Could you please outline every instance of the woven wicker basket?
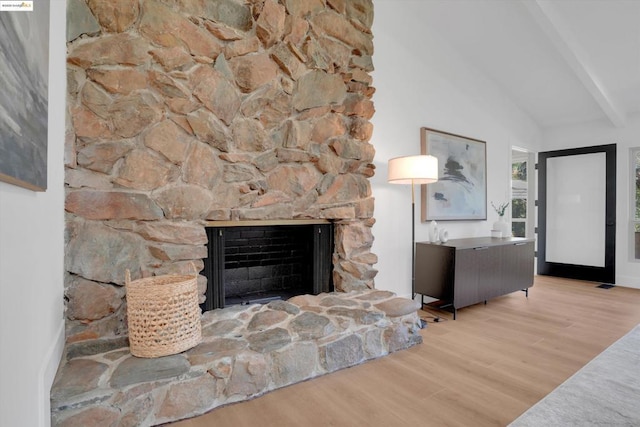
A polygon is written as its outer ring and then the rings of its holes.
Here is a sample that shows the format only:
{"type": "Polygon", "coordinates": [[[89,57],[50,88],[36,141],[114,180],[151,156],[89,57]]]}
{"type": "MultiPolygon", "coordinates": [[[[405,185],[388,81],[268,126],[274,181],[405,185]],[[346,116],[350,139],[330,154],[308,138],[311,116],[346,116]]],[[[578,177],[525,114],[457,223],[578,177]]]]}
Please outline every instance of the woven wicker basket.
{"type": "Polygon", "coordinates": [[[165,275],[149,277],[131,281],[129,270],[126,270],[126,288],[127,310],[130,350],[134,356],[146,358],[159,357],[179,353],[195,346],[201,341],[201,331],[200,310],[198,302],[197,277],[197,270],[194,276],[182,275],[165,275]]]}

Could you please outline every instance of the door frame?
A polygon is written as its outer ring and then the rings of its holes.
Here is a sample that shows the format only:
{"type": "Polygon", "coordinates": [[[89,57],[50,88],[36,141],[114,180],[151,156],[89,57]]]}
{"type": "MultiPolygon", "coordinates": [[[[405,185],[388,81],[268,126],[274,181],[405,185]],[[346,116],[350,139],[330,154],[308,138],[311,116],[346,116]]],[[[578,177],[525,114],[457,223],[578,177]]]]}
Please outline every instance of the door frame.
{"type": "Polygon", "coordinates": [[[585,147],[544,152],[538,153],[538,181],[539,187],[538,210],[538,237],[537,274],[601,282],[615,284],[615,257],[616,235],[616,144],[609,144],[599,146],[585,147]],[[605,153],[605,174],[606,178],[605,191],[605,258],[604,267],[577,265],[549,262],[546,261],[547,195],[547,159],[556,157],[588,154],[605,153]]]}

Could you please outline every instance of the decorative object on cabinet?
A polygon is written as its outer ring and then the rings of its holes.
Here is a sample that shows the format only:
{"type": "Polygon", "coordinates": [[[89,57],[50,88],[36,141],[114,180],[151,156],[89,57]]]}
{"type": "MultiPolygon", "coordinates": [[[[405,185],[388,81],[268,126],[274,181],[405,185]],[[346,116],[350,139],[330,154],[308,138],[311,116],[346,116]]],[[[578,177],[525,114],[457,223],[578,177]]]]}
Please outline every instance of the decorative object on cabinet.
{"type": "Polygon", "coordinates": [[[429,240],[432,244],[433,243],[437,242],[439,239],[439,234],[438,227],[436,221],[431,221],[429,225],[429,240]]]}
{"type": "Polygon", "coordinates": [[[478,238],[452,239],[445,243],[436,244],[421,242],[416,242],[416,277],[415,286],[416,292],[422,295],[423,305],[425,296],[434,298],[439,301],[428,304],[435,308],[452,309],[455,320],[458,309],[513,292],[523,290],[528,298],[528,288],[533,286],[534,260],[534,239],[512,238],[494,239],[490,237],[480,237],[478,238]]]}
{"type": "Polygon", "coordinates": [[[411,184],[412,202],[411,208],[412,222],[412,249],[412,299],[415,295],[415,188],[415,184],[428,184],[436,182],[438,178],[438,161],[434,156],[428,155],[416,155],[393,158],[389,160],[388,167],[388,182],[395,184],[411,184]]]}
{"type": "Polygon", "coordinates": [[[509,224],[504,217],[500,217],[499,220],[493,223],[493,227],[492,231],[496,230],[500,232],[500,237],[511,237],[511,233],[509,229],[509,224]]]}
{"type": "Polygon", "coordinates": [[[510,237],[511,235],[510,228],[510,224],[506,220],[505,216],[506,209],[509,205],[509,202],[502,203],[497,207],[492,201],[491,204],[494,209],[499,216],[498,221],[494,222],[492,231],[497,230],[502,234],[498,237],[510,237]]]}
{"type": "Polygon", "coordinates": [[[438,160],[439,168],[437,184],[428,187],[423,186],[421,190],[422,201],[421,218],[423,222],[434,220],[486,220],[487,216],[486,177],[486,142],[424,127],[421,130],[421,153],[435,156],[438,160]]]}

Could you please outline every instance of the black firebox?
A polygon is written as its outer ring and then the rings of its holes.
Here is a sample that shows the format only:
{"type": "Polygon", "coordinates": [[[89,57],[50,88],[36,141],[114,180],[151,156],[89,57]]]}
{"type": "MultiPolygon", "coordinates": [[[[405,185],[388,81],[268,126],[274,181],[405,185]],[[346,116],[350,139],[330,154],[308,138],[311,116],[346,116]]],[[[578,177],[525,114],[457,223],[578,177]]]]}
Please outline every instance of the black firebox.
{"type": "Polygon", "coordinates": [[[251,225],[207,227],[208,243],[208,258],[204,260],[205,265],[204,273],[208,280],[205,303],[200,306],[204,311],[240,304],[264,303],[279,299],[287,299],[293,296],[303,294],[317,294],[331,291],[333,287],[332,280],[333,224],[328,223],[317,224],[251,225]]]}

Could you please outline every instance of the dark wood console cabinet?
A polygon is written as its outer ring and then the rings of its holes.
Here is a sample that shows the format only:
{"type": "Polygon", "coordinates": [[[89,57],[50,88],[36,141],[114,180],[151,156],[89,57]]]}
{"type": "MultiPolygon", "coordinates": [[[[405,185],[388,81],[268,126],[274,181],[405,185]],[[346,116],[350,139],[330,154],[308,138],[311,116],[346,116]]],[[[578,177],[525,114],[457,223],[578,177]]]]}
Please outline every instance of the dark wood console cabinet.
{"type": "Polygon", "coordinates": [[[478,237],[480,238],[453,239],[444,244],[423,242],[416,242],[415,292],[419,294],[437,299],[453,308],[454,320],[458,309],[494,298],[509,293],[520,290],[526,290],[533,285],[534,261],[534,239],[478,237]]]}

